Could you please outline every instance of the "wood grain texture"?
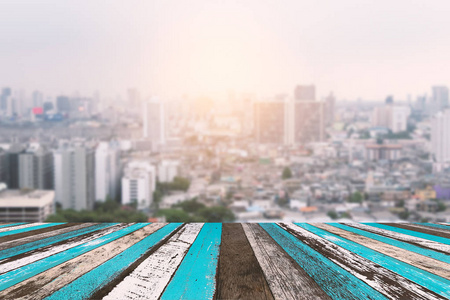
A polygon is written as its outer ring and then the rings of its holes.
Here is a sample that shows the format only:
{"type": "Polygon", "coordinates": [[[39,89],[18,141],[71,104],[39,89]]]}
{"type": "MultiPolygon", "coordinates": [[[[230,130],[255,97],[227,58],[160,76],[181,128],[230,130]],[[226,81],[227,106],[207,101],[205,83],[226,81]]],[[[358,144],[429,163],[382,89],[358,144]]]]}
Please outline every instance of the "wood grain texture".
{"type": "Polygon", "coordinates": [[[408,223],[409,224],[403,223],[389,223],[385,225],[387,225],[410,230],[424,233],[438,236],[444,238],[450,239],[450,231],[443,229],[430,226],[424,226],[424,225],[408,223]]]}
{"type": "Polygon", "coordinates": [[[28,243],[41,240],[47,238],[66,233],[79,229],[92,226],[97,223],[67,223],[64,227],[60,226],[59,229],[56,229],[49,231],[41,233],[37,231],[32,235],[21,238],[16,239],[6,242],[0,243],[0,250],[8,249],[28,243]]]}
{"type": "Polygon", "coordinates": [[[169,299],[396,299],[450,299],[450,241],[447,237],[450,232],[448,223],[401,223],[329,224],[287,223],[234,224],[204,223],[136,223],[132,224],[106,223],[1,223],[0,228],[0,299],[45,299],[49,300],[70,299],[169,299]]]}
{"type": "Polygon", "coordinates": [[[169,239],[167,243],[163,245],[138,266],[135,270],[121,281],[108,295],[103,298],[104,300],[147,299],[158,299],[180,264],[192,244],[203,226],[202,222],[201,223],[188,224],[169,239]]]}
{"type": "Polygon", "coordinates": [[[441,244],[441,243],[405,234],[392,231],[385,229],[367,225],[368,224],[356,223],[343,223],[344,225],[360,229],[387,237],[397,240],[405,242],[421,247],[430,249],[444,253],[450,255],[450,245],[441,244]]]}
{"type": "Polygon", "coordinates": [[[273,299],[270,289],[265,279],[264,274],[260,266],[248,241],[241,224],[233,223],[223,224],[222,235],[222,244],[220,248],[219,265],[218,269],[216,299],[273,299]]]}
{"type": "Polygon", "coordinates": [[[303,224],[293,225],[295,224],[282,224],[279,225],[292,234],[304,243],[328,258],[341,267],[345,269],[372,287],[391,299],[446,299],[437,294],[401,276],[396,273],[350,251],[336,245],[330,241],[323,238],[303,228],[303,224]]]}
{"type": "Polygon", "coordinates": [[[262,269],[269,286],[275,299],[316,299],[331,299],[319,286],[277,243],[257,224],[242,224],[245,233],[259,263],[262,269]]]}
{"type": "Polygon", "coordinates": [[[400,275],[418,283],[435,292],[446,297],[450,297],[450,281],[439,274],[448,276],[450,269],[447,264],[432,260],[427,257],[415,254],[393,246],[360,236],[356,234],[327,224],[315,223],[314,227],[327,231],[337,236],[353,242],[354,244],[338,239],[332,235],[327,238],[339,244],[346,244],[353,248],[352,251],[361,255],[365,255],[373,261],[392,270],[400,275]],[[358,248],[358,244],[362,246],[358,248]]]}
{"type": "Polygon", "coordinates": [[[1,292],[0,293],[0,298],[7,297],[15,298],[23,297],[23,299],[41,299],[51,295],[56,291],[105,262],[157,230],[166,224],[160,223],[158,224],[151,224],[103,246],[92,251],[86,253],[66,262],[56,266],[43,272],[38,275],[21,282],[1,292]]]}

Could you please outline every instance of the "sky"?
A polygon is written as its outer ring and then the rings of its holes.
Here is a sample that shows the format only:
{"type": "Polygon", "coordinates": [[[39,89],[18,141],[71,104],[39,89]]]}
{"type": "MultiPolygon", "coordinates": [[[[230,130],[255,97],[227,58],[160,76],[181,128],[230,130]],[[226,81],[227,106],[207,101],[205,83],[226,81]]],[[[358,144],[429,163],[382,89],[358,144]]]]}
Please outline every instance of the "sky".
{"type": "Polygon", "coordinates": [[[414,99],[418,94],[429,93],[432,85],[450,85],[450,1],[386,0],[315,0],[311,1],[293,0],[274,1],[270,0],[204,0],[141,0],[0,0],[0,87],[7,86],[24,89],[28,92],[37,89],[50,94],[70,94],[75,92],[90,95],[97,91],[102,95],[125,94],[126,90],[133,87],[139,89],[144,96],[177,97],[181,95],[225,95],[232,91],[236,93],[252,93],[262,97],[283,93],[292,94],[296,84],[315,84],[318,98],[324,97],[332,91],[339,99],[361,99],[380,100],[391,94],[397,99],[405,99],[409,93],[414,99]]]}

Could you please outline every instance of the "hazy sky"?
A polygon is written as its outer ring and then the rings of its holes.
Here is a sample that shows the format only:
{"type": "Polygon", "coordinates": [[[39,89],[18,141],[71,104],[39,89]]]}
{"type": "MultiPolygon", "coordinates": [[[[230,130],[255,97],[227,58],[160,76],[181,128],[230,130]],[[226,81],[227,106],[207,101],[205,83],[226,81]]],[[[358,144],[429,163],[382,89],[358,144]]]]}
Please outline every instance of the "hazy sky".
{"type": "Polygon", "coordinates": [[[207,93],[252,92],[261,95],[292,92],[295,84],[316,84],[319,98],[333,91],[339,99],[345,98],[382,99],[389,93],[403,100],[409,92],[413,95],[429,91],[432,84],[450,84],[450,1],[384,0],[371,1],[357,0],[304,1],[298,0],[242,0],[238,1],[156,0],[139,1],[135,0],[46,0],[0,0],[0,85],[30,90],[37,89],[51,93],[72,93],[77,90],[82,93],[91,94],[98,89],[102,95],[123,94],[128,87],[137,87],[145,94],[151,93],[166,96],[207,93]]]}

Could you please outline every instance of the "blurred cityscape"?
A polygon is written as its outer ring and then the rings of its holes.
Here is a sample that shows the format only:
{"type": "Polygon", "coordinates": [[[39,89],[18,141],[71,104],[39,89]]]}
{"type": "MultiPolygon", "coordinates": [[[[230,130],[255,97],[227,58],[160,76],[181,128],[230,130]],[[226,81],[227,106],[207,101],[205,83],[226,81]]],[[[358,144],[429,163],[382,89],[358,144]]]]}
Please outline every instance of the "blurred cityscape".
{"type": "Polygon", "coordinates": [[[449,91],[446,86],[432,86],[427,94],[399,99],[390,96],[376,101],[340,99],[332,93],[317,96],[315,85],[298,85],[286,93],[264,98],[250,94],[229,93],[227,98],[181,96],[171,99],[144,96],[135,88],[116,98],[104,98],[98,93],[91,95],[48,95],[42,91],[27,92],[4,86],[0,93],[0,222],[89,222],[135,221],[206,222],[276,222],[377,221],[450,222],[450,122],[449,91]]]}

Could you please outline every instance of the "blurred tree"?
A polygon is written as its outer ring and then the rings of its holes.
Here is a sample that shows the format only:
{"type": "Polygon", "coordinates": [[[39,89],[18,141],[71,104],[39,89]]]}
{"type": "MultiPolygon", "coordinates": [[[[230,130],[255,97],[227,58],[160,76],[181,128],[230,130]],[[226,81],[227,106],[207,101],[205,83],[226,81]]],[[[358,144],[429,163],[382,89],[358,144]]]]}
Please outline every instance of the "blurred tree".
{"type": "Polygon", "coordinates": [[[283,180],[287,179],[292,178],[292,172],[290,168],[289,167],[285,167],[283,170],[282,177],[283,180]]]}

